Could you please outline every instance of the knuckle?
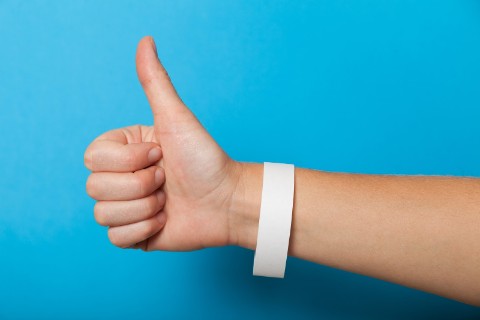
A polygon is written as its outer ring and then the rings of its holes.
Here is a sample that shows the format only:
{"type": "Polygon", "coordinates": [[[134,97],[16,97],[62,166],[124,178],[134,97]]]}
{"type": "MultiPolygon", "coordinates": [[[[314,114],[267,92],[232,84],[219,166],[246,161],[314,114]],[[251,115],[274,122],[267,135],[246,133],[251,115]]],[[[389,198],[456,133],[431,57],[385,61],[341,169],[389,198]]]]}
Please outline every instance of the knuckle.
{"type": "Polygon", "coordinates": [[[145,88],[147,88],[151,86],[154,79],[152,75],[147,73],[148,74],[144,74],[140,77],[139,78],[140,84],[145,88]]]}
{"type": "Polygon", "coordinates": [[[92,152],[90,148],[87,148],[87,149],[84,154],[84,164],[87,169],[92,170],[93,170],[92,152]]]}
{"type": "Polygon", "coordinates": [[[87,178],[86,185],[86,191],[89,196],[93,198],[95,198],[97,193],[96,186],[95,178],[91,175],[87,178]]]}
{"type": "Polygon", "coordinates": [[[102,202],[97,202],[94,207],[94,217],[96,221],[99,225],[106,226],[108,225],[108,218],[106,214],[104,208],[104,204],[103,206],[102,202]]]}
{"type": "Polygon", "coordinates": [[[122,240],[119,234],[115,228],[109,228],[108,233],[108,237],[110,242],[114,245],[118,247],[123,248],[124,246],[122,242],[122,240]]]}

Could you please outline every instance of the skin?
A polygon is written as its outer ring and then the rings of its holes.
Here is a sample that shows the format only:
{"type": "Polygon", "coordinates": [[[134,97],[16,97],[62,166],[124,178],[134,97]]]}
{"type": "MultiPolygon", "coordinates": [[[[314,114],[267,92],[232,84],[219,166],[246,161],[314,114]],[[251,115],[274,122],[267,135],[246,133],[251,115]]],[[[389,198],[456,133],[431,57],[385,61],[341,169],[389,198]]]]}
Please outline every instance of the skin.
{"type": "MultiPolygon", "coordinates": [[[[132,126],[107,132],[95,139],[85,151],[85,165],[92,172],[87,181],[87,193],[97,201],[94,212],[97,223],[108,227],[108,235],[111,242],[120,248],[138,248],[144,250],[188,251],[217,246],[236,245],[255,250],[261,198],[263,168],[261,164],[237,162],[230,158],[212,138],[194,115],[178,96],[164,68],[158,59],[155,45],[151,37],[145,37],[139,43],[136,57],[137,73],[153,112],[154,126],[132,126]]],[[[294,203],[289,255],[322,264],[415,288],[474,305],[480,306],[480,215],[480,179],[458,177],[369,175],[336,173],[296,168],[294,203]]]]}

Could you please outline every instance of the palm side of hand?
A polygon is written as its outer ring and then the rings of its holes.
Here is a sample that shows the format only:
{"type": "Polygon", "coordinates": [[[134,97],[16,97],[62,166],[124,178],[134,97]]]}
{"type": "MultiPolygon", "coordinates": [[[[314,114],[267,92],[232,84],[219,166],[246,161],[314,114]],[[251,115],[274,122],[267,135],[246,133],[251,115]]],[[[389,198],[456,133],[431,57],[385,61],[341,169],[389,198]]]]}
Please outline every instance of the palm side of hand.
{"type": "Polygon", "coordinates": [[[163,230],[148,239],[148,250],[193,250],[207,247],[227,245],[229,241],[229,213],[233,194],[237,186],[239,171],[237,163],[230,159],[201,126],[194,120],[192,128],[175,131],[157,130],[154,126],[148,127],[142,127],[143,141],[159,143],[162,147],[163,157],[159,165],[164,168],[166,180],[163,186],[166,196],[166,202],[163,210],[167,215],[167,222],[163,230]],[[157,136],[161,136],[162,141],[158,141],[157,136]],[[154,131],[161,131],[160,135],[154,131]]]}

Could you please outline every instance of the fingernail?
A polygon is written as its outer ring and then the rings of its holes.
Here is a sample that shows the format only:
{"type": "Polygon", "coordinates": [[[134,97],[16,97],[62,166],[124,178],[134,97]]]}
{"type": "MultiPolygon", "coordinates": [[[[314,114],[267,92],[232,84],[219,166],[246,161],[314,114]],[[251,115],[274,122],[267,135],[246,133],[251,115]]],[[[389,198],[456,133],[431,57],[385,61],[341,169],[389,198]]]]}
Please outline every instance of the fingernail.
{"type": "Polygon", "coordinates": [[[153,49],[156,55],[158,56],[156,45],[154,40],[153,37],[150,37],[153,49]]]}
{"type": "Polygon", "coordinates": [[[156,196],[157,196],[157,200],[163,207],[163,205],[165,202],[165,192],[163,191],[157,191],[156,196]]]}
{"type": "Polygon", "coordinates": [[[164,224],[166,221],[166,213],[164,212],[159,212],[161,213],[157,214],[157,219],[160,224],[164,224]]]}
{"type": "Polygon", "coordinates": [[[161,169],[157,169],[155,173],[155,181],[157,185],[160,185],[163,181],[163,175],[161,171],[161,169]]]}
{"type": "Polygon", "coordinates": [[[161,156],[161,151],[160,147],[155,147],[149,151],[148,155],[148,159],[150,162],[154,162],[159,160],[161,156]]]}

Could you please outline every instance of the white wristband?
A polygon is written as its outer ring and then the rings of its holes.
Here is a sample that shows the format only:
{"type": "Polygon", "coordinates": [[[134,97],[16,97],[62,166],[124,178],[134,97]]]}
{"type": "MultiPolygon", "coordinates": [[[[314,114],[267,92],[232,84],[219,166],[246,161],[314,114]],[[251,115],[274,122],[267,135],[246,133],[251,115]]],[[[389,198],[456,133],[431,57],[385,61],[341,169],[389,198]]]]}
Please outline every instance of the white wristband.
{"type": "Polygon", "coordinates": [[[284,276],[289,244],[293,205],[294,189],[294,165],[290,164],[270,163],[265,161],[264,166],[262,194],[256,250],[254,258],[253,275],[259,276],[283,278],[284,276]]]}

